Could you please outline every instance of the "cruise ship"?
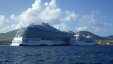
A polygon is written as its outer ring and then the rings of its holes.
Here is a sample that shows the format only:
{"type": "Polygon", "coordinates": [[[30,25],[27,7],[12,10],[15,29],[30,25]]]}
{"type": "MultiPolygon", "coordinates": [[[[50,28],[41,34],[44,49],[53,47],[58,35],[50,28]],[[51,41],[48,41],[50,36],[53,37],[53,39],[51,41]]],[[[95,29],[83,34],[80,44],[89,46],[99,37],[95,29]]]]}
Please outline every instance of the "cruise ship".
{"type": "Polygon", "coordinates": [[[43,46],[48,45],[70,45],[70,40],[75,36],[71,33],[65,32],[58,30],[55,28],[46,23],[42,23],[41,25],[37,25],[33,24],[29,26],[26,28],[22,28],[19,30],[18,31],[12,42],[11,46],[35,46],[40,45],[42,46],[45,45],[43,46]]]}
{"type": "Polygon", "coordinates": [[[74,41],[74,44],[72,45],[96,45],[96,40],[93,38],[94,37],[88,34],[84,34],[76,33],[74,41]]]}

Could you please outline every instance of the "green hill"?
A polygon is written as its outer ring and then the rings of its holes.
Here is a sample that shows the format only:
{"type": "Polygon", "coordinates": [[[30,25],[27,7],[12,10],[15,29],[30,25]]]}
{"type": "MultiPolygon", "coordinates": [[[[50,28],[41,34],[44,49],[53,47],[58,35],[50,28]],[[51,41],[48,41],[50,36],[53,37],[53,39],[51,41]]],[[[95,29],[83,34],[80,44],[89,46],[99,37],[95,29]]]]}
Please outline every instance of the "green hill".
{"type": "Polygon", "coordinates": [[[97,35],[93,33],[86,31],[80,31],[76,33],[80,33],[82,36],[82,34],[87,35],[88,34],[92,36],[95,40],[107,40],[112,39],[113,41],[113,36],[103,37],[97,35]]]}
{"type": "Polygon", "coordinates": [[[0,33],[0,44],[8,43],[11,42],[15,35],[17,31],[18,30],[14,30],[6,33],[0,33]]]}

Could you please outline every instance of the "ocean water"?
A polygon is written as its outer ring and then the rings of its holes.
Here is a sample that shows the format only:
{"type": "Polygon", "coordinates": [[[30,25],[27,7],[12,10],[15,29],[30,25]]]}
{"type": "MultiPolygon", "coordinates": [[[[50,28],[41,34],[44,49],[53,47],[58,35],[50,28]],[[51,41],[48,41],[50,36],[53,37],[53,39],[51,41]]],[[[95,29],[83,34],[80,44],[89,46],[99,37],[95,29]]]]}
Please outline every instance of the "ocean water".
{"type": "Polygon", "coordinates": [[[113,64],[113,46],[22,46],[16,47],[4,46],[0,46],[0,64],[113,64]]]}

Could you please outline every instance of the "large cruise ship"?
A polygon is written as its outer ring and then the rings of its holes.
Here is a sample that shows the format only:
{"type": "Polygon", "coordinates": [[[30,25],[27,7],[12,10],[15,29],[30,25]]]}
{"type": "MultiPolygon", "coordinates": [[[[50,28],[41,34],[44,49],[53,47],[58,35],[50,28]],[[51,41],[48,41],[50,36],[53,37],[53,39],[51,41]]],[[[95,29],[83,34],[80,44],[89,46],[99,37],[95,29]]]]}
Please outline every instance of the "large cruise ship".
{"type": "Polygon", "coordinates": [[[28,46],[31,45],[29,46],[34,45],[32,46],[37,45],[70,45],[70,40],[75,36],[71,33],[65,32],[58,30],[55,28],[46,23],[44,23],[40,25],[33,25],[33,24],[27,27],[28,28],[23,28],[19,30],[18,31],[15,37],[12,42],[11,46],[18,46],[22,45],[24,46],[28,46]]]}

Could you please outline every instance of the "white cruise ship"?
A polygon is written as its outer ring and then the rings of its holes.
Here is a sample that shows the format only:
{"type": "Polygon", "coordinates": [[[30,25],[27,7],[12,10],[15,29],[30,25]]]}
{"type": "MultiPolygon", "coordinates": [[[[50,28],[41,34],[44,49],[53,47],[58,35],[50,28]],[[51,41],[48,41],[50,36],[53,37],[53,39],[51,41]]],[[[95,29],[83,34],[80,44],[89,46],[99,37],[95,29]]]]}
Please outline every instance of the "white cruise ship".
{"type": "Polygon", "coordinates": [[[70,42],[71,45],[96,45],[96,41],[91,35],[87,34],[88,35],[84,34],[76,33],[77,34],[73,36],[75,37],[71,39],[70,42]]]}
{"type": "Polygon", "coordinates": [[[11,46],[21,46],[19,45],[26,46],[31,46],[34,45],[32,46],[39,45],[69,45],[70,43],[71,38],[75,37],[73,35],[73,34],[65,32],[60,31],[51,26],[46,23],[44,23],[40,25],[31,25],[26,28],[23,28],[18,31],[15,37],[12,42],[11,46]]]}
{"type": "Polygon", "coordinates": [[[75,36],[74,40],[74,44],[72,45],[96,45],[96,41],[91,35],[87,34],[88,35],[84,34],[79,34],[78,32],[75,36]]]}

